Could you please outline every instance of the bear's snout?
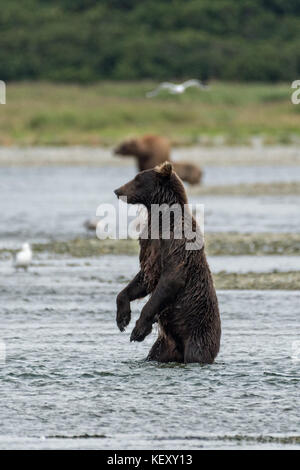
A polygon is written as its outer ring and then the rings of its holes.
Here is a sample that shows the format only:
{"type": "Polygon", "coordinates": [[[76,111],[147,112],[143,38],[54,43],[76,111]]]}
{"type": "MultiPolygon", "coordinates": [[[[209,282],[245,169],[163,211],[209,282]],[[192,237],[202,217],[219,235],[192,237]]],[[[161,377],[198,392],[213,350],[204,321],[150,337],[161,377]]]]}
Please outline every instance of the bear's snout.
{"type": "Polygon", "coordinates": [[[136,193],[134,185],[132,181],[130,181],[130,182],[114,190],[114,192],[118,199],[122,199],[124,201],[122,202],[131,203],[136,203],[136,197],[135,195],[136,193]]]}
{"type": "Polygon", "coordinates": [[[115,195],[119,198],[122,194],[121,188],[117,188],[119,189],[114,190],[115,195]]]}

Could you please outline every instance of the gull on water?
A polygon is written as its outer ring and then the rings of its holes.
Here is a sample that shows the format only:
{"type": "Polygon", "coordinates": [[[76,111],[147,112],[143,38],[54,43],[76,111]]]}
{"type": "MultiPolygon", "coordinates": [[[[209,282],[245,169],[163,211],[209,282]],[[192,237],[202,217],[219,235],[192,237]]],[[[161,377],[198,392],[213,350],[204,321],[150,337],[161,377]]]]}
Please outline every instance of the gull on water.
{"type": "Polygon", "coordinates": [[[209,89],[209,87],[200,81],[196,79],[190,79],[180,84],[176,84],[169,82],[163,82],[154,90],[147,93],[146,92],[146,97],[150,98],[156,96],[161,90],[165,90],[169,91],[170,94],[180,94],[184,93],[187,88],[192,87],[196,87],[205,90],[209,89]]]}
{"type": "Polygon", "coordinates": [[[32,260],[32,251],[30,246],[29,243],[24,243],[21,250],[17,252],[15,256],[14,263],[16,269],[21,268],[25,270],[27,270],[32,260]]]}

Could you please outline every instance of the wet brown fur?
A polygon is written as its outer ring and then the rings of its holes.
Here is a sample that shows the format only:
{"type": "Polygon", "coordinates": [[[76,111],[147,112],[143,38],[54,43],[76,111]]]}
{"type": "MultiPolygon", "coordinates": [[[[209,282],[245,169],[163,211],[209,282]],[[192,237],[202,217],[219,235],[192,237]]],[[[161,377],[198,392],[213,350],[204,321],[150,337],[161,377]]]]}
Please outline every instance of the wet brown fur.
{"type": "MultiPolygon", "coordinates": [[[[163,362],[188,362],[212,363],[219,352],[221,328],[217,298],[211,274],[206,258],[203,245],[199,250],[186,250],[186,238],[176,239],[172,236],[168,241],[161,238],[157,240],[140,239],[140,271],[132,281],[117,295],[117,324],[122,332],[131,320],[130,301],[152,294],[143,308],[131,335],[132,341],[141,341],[151,332],[153,323],[158,320],[159,335],[149,353],[148,360],[163,362]]],[[[187,202],[187,197],[181,181],[173,170],[171,163],[166,163],[160,167],[140,173],[134,179],[115,191],[118,197],[127,195],[127,203],[140,203],[145,205],[148,211],[148,223],[151,227],[150,204],[167,204],[171,206],[176,203],[183,207],[187,202]]],[[[197,226],[193,218],[193,227],[197,226]]]]}

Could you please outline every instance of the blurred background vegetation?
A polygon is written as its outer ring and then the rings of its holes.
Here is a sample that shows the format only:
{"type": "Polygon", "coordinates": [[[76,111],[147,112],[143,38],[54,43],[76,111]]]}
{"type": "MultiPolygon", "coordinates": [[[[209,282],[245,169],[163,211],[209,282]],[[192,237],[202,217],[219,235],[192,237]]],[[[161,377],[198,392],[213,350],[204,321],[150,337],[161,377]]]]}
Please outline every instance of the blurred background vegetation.
{"type": "Polygon", "coordinates": [[[59,81],[85,82],[103,79],[128,80],[146,78],[157,79],[195,77],[205,79],[210,78],[240,81],[292,81],[300,72],[300,0],[149,0],[21,0],[1,0],[1,12],[0,17],[1,39],[0,59],[2,80],[45,79],[59,81]]]}
{"type": "Polygon", "coordinates": [[[100,0],[0,0],[1,47],[0,52],[0,79],[7,81],[7,104],[1,107],[0,120],[0,144],[58,144],[110,144],[129,135],[141,135],[147,132],[166,134],[175,143],[219,142],[234,143],[246,143],[252,136],[261,135],[266,143],[290,143],[300,138],[299,124],[300,106],[291,105],[291,82],[300,77],[300,0],[100,0]],[[145,98],[145,94],[163,80],[179,81],[186,78],[196,78],[210,81],[211,89],[206,92],[190,88],[184,95],[176,96],[163,93],[151,100],[145,98]]]}

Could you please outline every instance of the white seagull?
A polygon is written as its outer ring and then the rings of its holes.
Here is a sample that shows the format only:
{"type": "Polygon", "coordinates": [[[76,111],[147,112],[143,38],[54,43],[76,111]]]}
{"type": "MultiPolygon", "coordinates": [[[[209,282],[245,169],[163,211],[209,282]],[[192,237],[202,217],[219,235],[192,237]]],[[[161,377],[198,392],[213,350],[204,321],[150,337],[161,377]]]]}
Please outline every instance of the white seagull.
{"type": "Polygon", "coordinates": [[[170,94],[180,94],[184,93],[187,88],[192,87],[196,87],[205,90],[209,89],[209,87],[200,81],[196,79],[190,79],[180,84],[176,84],[169,82],[164,82],[159,85],[156,89],[147,93],[146,92],[146,97],[150,98],[155,96],[162,90],[168,90],[170,94]]]}
{"type": "Polygon", "coordinates": [[[16,269],[21,268],[25,270],[27,270],[32,260],[32,251],[30,246],[29,243],[25,243],[22,245],[22,249],[18,252],[16,254],[14,262],[15,266],[16,269]]]}

